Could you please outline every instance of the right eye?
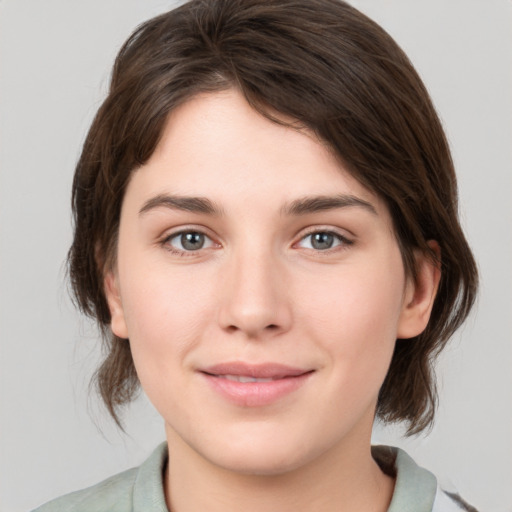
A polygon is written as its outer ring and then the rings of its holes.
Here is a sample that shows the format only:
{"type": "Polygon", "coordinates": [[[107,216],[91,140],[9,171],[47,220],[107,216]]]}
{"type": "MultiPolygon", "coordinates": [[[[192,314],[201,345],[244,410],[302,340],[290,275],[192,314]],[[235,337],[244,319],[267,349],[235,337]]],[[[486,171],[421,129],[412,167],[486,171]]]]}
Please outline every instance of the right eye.
{"type": "Polygon", "coordinates": [[[182,231],[178,233],[175,233],[167,237],[163,242],[164,246],[169,248],[173,252],[180,253],[184,253],[198,251],[202,249],[213,247],[214,243],[208,236],[201,232],[192,230],[187,231],[182,231]]]}

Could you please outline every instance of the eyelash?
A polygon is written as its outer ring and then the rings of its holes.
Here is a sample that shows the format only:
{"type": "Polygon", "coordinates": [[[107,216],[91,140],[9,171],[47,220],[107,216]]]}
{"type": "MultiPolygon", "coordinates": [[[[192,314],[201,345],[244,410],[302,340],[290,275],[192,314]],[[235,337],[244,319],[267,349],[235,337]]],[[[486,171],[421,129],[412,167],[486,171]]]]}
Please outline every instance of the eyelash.
{"type": "MultiPolygon", "coordinates": [[[[192,257],[202,252],[203,249],[209,249],[219,244],[215,242],[203,231],[199,229],[183,229],[177,232],[174,232],[166,236],[161,240],[160,245],[173,254],[182,257],[192,257]],[[170,242],[179,237],[183,237],[183,235],[199,235],[205,238],[205,242],[209,245],[206,247],[202,246],[195,250],[178,249],[172,246],[170,242]]],[[[348,246],[353,245],[354,241],[335,231],[327,229],[319,229],[317,228],[302,235],[300,239],[292,245],[294,247],[298,246],[307,239],[315,235],[325,235],[332,236],[335,240],[336,245],[323,249],[319,249],[312,247],[305,247],[306,250],[321,254],[329,254],[335,251],[344,250],[348,248],[348,246]]]]}
{"type": "Polygon", "coordinates": [[[209,236],[203,231],[199,229],[183,229],[179,231],[171,233],[163,238],[160,243],[165,249],[175,255],[186,257],[190,257],[200,253],[202,249],[208,249],[218,244],[215,243],[210,236],[209,236]],[[205,237],[205,243],[208,243],[208,247],[202,246],[195,250],[178,249],[172,246],[170,242],[175,239],[185,235],[199,235],[205,237]]]}
{"type": "Polygon", "coordinates": [[[298,242],[293,245],[295,246],[299,244],[309,238],[315,235],[325,235],[332,236],[337,244],[332,247],[329,247],[325,249],[315,249],[314,247],[310,247],[304,248],[317,253],[329,254],[335,251],[346,250],[349,246],[353,245],[354,241],[339,233],[331,229],[323,229],[315,228],[303,235],[298,242]]]}

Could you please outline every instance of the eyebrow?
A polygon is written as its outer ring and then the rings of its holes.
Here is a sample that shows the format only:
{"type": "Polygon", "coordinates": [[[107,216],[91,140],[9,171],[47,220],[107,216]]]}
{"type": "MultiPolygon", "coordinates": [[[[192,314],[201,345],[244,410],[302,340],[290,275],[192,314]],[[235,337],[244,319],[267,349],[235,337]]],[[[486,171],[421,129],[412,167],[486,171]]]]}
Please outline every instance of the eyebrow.
{"type": "Polygon", "coordinates": [[[281,211],[286,215],[296,216],[328,210],[350,207],[357,207],[362,208],[377,216],[376,208],[370,203],[356,196],[347,194],[342,194],[333,196],[315,196],[300,198],[293,201],[289,204],[284,206],[281,211]]]}
{"type": "Polygon", "coordinates": [[[183,196],[160,194],[146,201],[139,211],[139,215],[142,215],[154,209],[162,207],[177,210],[213,215],[217,216],[222,214],[222,209],[210,200],[203,197],[195,197],[183,196]]]}
{"type": "MultiPolygon", "coordinates": [[[[370,203],[353,195],[342,194],[333,196],[309,196],[297,199],[288,204],[284,205],[281,209],[281,213],[288,216],[298,216],[328,210],[350,207],[357,207],[362,208],[377,216],[376,208],[370,203]]],[[[146,201],[139,211],[140,216],[154,209],[162,207],[177,210],[220,216],[223,212],[222,208],[217,205],[209,199],[203,197],[183,196],[160,194],[146,201]]]]}

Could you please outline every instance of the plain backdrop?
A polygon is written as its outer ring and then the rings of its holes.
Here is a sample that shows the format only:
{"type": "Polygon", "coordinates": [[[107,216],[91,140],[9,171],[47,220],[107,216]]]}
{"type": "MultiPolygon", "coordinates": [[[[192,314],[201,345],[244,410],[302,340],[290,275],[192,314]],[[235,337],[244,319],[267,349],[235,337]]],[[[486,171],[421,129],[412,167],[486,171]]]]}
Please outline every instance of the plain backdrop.
{"type": "MultiPolygon", "coordinates": [[[[94,395],[88,394],[88,382],[99,355],[95,328],[73,310],[67,291],[64,263],[71,236],[69,197],[73,171],[86,131],[106,91],[111,65],[118,48],[137,24],[174,6],[170,0],[0,0],[0,479],[0,511],[22,512],[60,494],[87,486],[142,461],[164,436],[162,420],[143,397],[126,413],[127,436],[117,431],[94,395]]],[[[376,428],[375,441],[404,446],[419,463],[432,470],[448,488],[454,488],[482,511],[512,511],[512,227],[512,73],[512,3],[508,0],[353,0],[353,4],[381,24],[407,52],[423,78],[440,113],[450,141],[459,176],[462,220],[480,266],[482,283],[478,307],[463,330],[457,334],[439,362],[441,402],[436,425],[429,436],[403,441],[399,428],[376,428]]]]}

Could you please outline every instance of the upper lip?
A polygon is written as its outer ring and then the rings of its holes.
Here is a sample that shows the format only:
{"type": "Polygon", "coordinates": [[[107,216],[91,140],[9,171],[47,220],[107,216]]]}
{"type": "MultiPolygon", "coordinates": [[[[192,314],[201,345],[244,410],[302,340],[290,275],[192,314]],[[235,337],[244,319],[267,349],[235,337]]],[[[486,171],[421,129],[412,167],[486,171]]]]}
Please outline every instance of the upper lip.
{"type": "Polygon", "coordinates": [[[299,376],[312,371],[312,369],[307,369],[290,366],[278,363],[273,363],[253,364],[242,362],[226,362],[199,369],[201,372],[216,376],[226,375],[241,376],[246,376],[256,378],[270,378],[275,379],[299,376]]]}

